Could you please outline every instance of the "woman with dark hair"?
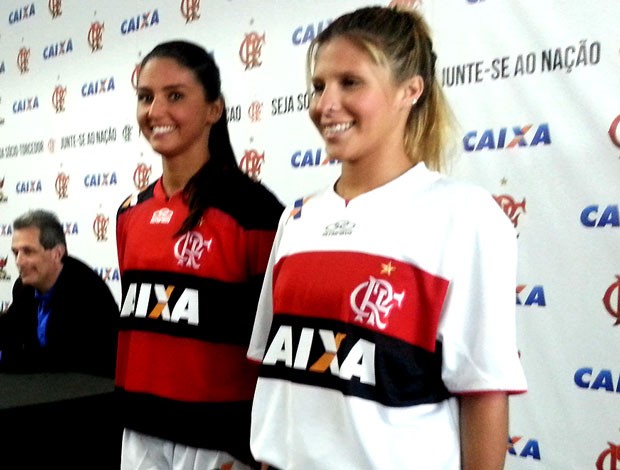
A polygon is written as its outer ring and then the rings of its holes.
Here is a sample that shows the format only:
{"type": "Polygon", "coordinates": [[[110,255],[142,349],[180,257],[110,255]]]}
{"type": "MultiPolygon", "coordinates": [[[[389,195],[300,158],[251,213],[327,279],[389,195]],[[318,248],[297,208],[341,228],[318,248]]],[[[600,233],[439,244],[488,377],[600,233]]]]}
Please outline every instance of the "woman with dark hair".
{"type": "Polygon", "coordinates": [[[526,384],[517,353],[515,329],[516,237],[513,226],[486,190],[440,175],[451,128],[451,115],[435,76],[435,57],[427,23],[413,11],[368,6],[337,18],[311,42],[308,54],[308,69],[313,90],[308,114],[324,140],[330,158],[340,161],[340,178],[321,192],[297,201],[282,217],[268,268],[248,355],[261,364],[252,413],[251,447],[256,459],[279,469],[382,469],[500,470],[503,466],[508,438],[508,394],[526,391],[526,384]]]}
{"type": "Polygon", "coordinates": [[[201,47],[181,40],[158,44],[141,62],[137,90],[137,120],[142,134],[162,159],[162,176],[142,192],[125,200],[117,214],[117,245],[122,284],[122,297],[116,382],[124,429],[121,469],[175,469],[220,468],[245,469],[256,465],[249,451],[250,406],[258,370],[245,357],[259,293],[282,205],[270,191],[240,171],[230,142],[219,71],[213,57],[201,47]]]}

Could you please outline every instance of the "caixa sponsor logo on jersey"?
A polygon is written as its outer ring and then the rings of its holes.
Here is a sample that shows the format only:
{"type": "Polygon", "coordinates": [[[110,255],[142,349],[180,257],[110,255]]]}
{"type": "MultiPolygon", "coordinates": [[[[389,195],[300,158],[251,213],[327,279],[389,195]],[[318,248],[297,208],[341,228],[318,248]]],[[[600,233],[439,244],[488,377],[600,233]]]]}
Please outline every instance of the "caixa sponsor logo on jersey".
{"type": "Polygon", "coordinates": [[[574,375],[574,383],[580,388],[596,391],[601,391],[613,393],[620,393],[620,373],[611,369],[598,369],[591,367],[582,367],[577,370],[574,375]]]}
{"type": "Polygon", "coordinates": [[[600,205],[594,204],[586,207],[582,210],[580,217],[581,223],[586,227],[595,228],[608,227],[620,227],[620,213],[618,204],[600,205]]]}
{"type": "Polygon", "coordinates": [[[515,456],[520,458],[537,460],[541,460],[541,455],[539,441],[536,439],[528,439],[521,436],[509,436],[508,441],[508,447],[507,451],[508,455],[515,456]]]}
{"type": "Polygon", "coordinates": [[[536,126],[532,124],[520,125],[495,129],[487,129],[482,131],[474,130],[467,132],[463,138],[464,150],[468,152],[476,152],[486,150],[494,150],[527,147],[535,147],[541,145],[548,145],[552,144],[549,126],[546,122],[536,126]]]}
{"type": "Polygon", "coordinates": [[[196,289],[186,288],[178,288],[173,285],[169,285],[145,283],[131,283],[127,291],[120,313],[121,317],[133,317],[177,323],[183,321],[191,325],[199,325],[199,294],[196,289]]]}
{"type": "Polygon", "coordinates": [[[349,380],[356,376],[362,384],[376,385],[375,370],[375,344],[365,339],[358,339],[346,355],[342,358],[338,357],[338,352],[347,334],[324,329],[303,328],[299,331],[293,332],[293,327],[281,324],[268,348],[263,361],[263,365],[275,365],[282,362],[285,367],[320,373],[330,373],[342,379],[349,380]],[[311,350],[315,351],[317,347],[323,352],[318,359],[310,361],[311,350]]]}

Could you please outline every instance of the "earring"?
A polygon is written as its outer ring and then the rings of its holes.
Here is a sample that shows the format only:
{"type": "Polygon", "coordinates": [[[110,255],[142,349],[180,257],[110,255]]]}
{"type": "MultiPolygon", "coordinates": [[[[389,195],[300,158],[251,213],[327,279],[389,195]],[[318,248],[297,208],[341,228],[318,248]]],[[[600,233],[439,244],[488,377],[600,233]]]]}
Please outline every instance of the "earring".
{"type": "Polygon", "coordinates": [[[411,105],[414,106],[417,102],[418,101],[417,98],[414,98],[412,101],[411,105]]]}

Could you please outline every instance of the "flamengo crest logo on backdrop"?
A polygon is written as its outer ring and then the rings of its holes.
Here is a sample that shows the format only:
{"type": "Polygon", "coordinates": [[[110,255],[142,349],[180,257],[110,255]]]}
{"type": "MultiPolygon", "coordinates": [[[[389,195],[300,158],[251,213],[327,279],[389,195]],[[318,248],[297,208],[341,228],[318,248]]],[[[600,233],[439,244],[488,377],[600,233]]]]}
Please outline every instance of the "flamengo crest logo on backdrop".
{"type": "Polygon", "coordinates": [[[257,101],[253,101],[250,105],[248,109],[248,116],[251,122],[257,122],[261,121],[261,117],[263,106],[262,102],[257,101]]]}
{"type": "Polygon", "coordinates": [[[102,49],[103,45],[103,39],[104,23],[96,22],[91,23],[88,33],[87,39],[90,47],[93,53],[102,49]]]}
{"type": "Polygon", "coordinates": [[[2,179],[0,179],[0,203],[2,202],[6,202],[8,199],[8,197],[4,194],[3,189],[5,181],[5,177],[2,177],[2,179]]]}
{"type": "Polygon", "coordinates": [[[29,72],[29,62],[31,53],[30,49],[22,46],[18,52],[17,59],[17,65],[20,72],[22,74],[29,72]]]}
{"type": "Polygon", "coordinates": [[[54,90],[52,97],[52,103],[57,114],[65,111],[65,101],[67,92],[67,88],[60,85],[57,85],[54,90]]]}
{"type": "Polygon", "coordinates": [[[70,178],[66,173],[60,172],[56,178],[54,187],[56,192],[59,199],[64,199],[68,198],[68,186],[70,178]]]}
{"type": "Polygon", "coordinates": [[[265,33],[261,36],[256,32],[251,32],[246,34],[244,39],[241,44],[239,51],[239,56],[242,62],[245,66],[245,70],[261,67],[262,63],[260,59],[262,48],[265,42],[265,33]]]}
{"type": "Polygon", "coordinates": [[[611,316],[615,318],[614,326],[620,325],[620,275],[616,275],[616,281],[611,284],[607,289],[603,297],[603,302],[606,310],[611,316]]]}
{"type": "Polygon", "coordinates": [[[107,241],[107,234],[109,223],[109,218],[102,214],[97,214],[93,222],[93,231],[95,235],[98,242],[103,241],[107,241]]]}
{"type": "Polygon", "coordinates": [[[199,11],[200,7],[200,0],[181,0],[180,10],[182,15],[186,20],[186,24],[190,22],[198,20],[200,17],[199,11]]]}
{"type": "Polygon", "coordinates": [[[144,163],[138,163],[134,171],[133,176],[133,181],[136,188],[140,191],[144,190],[148,186],[152,168],[151,166],[148,166],[144,163]]]}
{"type": "Polygon", "coordinates": [[[608,131],[609,136],[612,142],[616,147],[620,148],[620,115],[618,115],[612,122],[608,131]]]}
{"type": "Polygon", "coordinates": [[[389,7],[393,8],[394,7],[398,7],[412,9],[416,9],[421,8],[422,4],[422,0],[392,0],[389,5],[389,7]]]}
{"type": "Polygon", "coordinates": [[[256,181],[260,181],[260,175],[263,164],[265,160],[265,153],[260,153],[253,149],[245,151],[244,155],[240,161],[239,166],[252,180],[256,181]]]}
{"type": "Polygon", "coordinates": [[[0,259],[0,280],[9,280],[11,279],[9,275],[6,271],[5,269],[7,265],[8,261],[8,256],[0,259]]]}
{"type": "Polygon", "coordinates": [[[49,0],[48,3],[48,8],[51,15],[53,19],[54,19],[62,15],[62,0],[49,0]]]}
{"type": "Polygon", "coordinates": [[[608,447],[602,451],[598,458],[596,462],[596,470],[620,470],[620,444],[615,444],[611,442],[608,442],[608,447]]]}
{"type": "Polygon", "coordinates": [[[524,213],[526,213],[526,199],[524,198],[518,203],[512,196],[505,194],[501,195],[493,195],[494,199],[510,220],[513,224],[516,229],[519,222],[519,217],[524,213]]]}

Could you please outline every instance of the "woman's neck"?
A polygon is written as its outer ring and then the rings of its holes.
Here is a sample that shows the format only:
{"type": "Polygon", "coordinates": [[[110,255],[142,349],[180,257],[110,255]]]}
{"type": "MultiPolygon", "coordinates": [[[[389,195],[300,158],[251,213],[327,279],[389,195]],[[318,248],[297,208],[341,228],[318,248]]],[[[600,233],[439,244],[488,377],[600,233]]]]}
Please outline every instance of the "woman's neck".
{"type": "Polygon", "coordinates": [[[202,167],[209,159],[209,154],[192,158],[185,157],[181,158],[177,157],[170,158],[162,157],[162,182],[165,193],[169,197],[186,187],[188,182],[202,167]]]}

